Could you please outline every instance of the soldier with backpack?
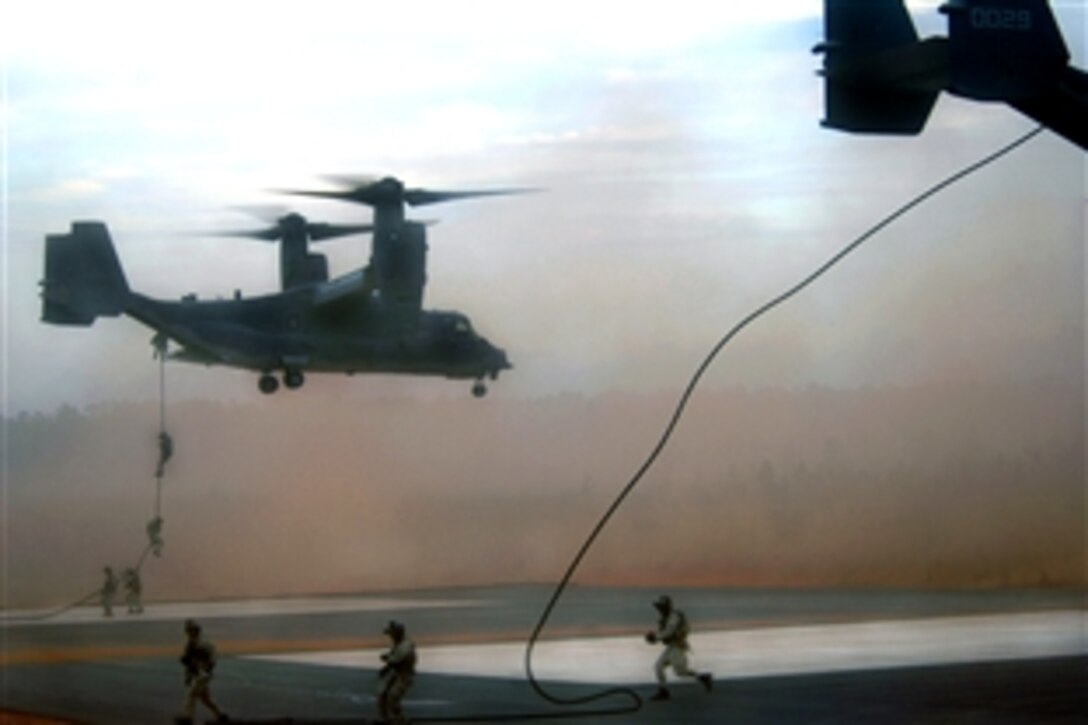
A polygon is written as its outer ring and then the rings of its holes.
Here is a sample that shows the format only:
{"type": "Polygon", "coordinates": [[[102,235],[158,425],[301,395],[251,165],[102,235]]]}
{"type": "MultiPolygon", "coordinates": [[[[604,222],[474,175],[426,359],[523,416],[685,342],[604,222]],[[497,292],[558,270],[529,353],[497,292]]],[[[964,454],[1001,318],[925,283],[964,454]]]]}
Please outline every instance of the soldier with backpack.
{"type": "Polygon", "coordinates": [[[185,649],[180,659],[184,669],[184,682],[188,692],[184,713],[174,721],[179,725],[192,725],[198,701],[203,703],[216,717],[216,722],[224,722],[230,719],[212,699],[210,688],[217,661],[215,646],[201,634],[202,628],[195,620],[189,619],[183,624],[187,640],[185,649]]]}
{"type": "Polygon", "coordinates": [[[390,621],[382,633],[390,637],[392,645],[389,651],[381,655],[383,665],[378,674],[380,679],[378,705],[380,714],[384,722],[398,724],[407,722],[402,709],[402,702],[412,684],[416,670],[418,659],[414,642],[406,636],[405,626],[397,621],[390,621]]]}

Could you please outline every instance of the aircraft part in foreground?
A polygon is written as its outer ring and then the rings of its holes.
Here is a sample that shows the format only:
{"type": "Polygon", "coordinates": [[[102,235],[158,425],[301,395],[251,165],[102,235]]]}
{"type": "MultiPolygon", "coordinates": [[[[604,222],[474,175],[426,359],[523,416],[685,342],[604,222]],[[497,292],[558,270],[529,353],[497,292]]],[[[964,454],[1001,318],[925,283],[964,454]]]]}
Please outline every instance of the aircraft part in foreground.
{"type": "Polygon", "coordinates": [[[969,100],[1003,102],[1084,149],[1088,149],[1088,74],[1070,64],[1070,55],[1047,0],[949,0],[938,8],[948,17],[948,36],[920,39],[902,0],[824,0],[824,40],[812,50],[824,55],[821,73],[825,79],[825,127],[859,133],[892,134],[920,134],[941,90],[969,100]]]}

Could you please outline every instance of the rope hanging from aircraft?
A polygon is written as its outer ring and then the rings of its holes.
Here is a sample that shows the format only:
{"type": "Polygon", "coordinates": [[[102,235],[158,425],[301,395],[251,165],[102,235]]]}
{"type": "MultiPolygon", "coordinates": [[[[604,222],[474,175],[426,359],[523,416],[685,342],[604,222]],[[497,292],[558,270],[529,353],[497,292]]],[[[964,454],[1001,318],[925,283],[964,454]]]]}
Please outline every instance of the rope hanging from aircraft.
{"type": "MultiPolygon", "coordinates": [[[[165,472],[165,463],[173,455],[173,443],[166,427],[166,408],[165,363],[168,342],[166,336],[156,335],[152,341],[155,351],[154,356],[159,360],[159,430],[158,435],[159,459],[155,473],[156,487],[154,509],[154,516],[145,527],[149,541],[144,547],[131,570],[137,578],[149,552],[161,557],[163,543],[161,536],[163,521],[161,514],[162,498],[162,485],[165,472]]],[[[43,621],[57,617],[66,612],[102,596],[103,588],[96,588],[80,598],[53,610],[41,614],[10,617],[2,618],[2,622],[20,622],[43,621]]]]}
{"type": "Polygon", "coordinates": [[[162,488],[166,463],[173,455],[173,440],[166,427],[166,401],[165,366],[168,349],[168,338],[160,333],[153,337],[154,356],[159,362],[159,427],[157,438],[159,459],[156,466],[154,516],[146,525],[148,541],[138,560],[135,570],[138,574],[148,554],[153,552],[157,556],[161,556],[163,547],[162,530],[164,522],[162,515],[162,488]]]}
{"type": "MultiPolygon", "coordinates": [[[[724,347],[747,326],[768,312],[796,295],[821,277],[873,236],[922,203],[957,182],[997,160],[1025,143],[1042,131],[1043,127],[1039,126],[980,160],[969,165],[927,189],[888,215],[852,241],[798,283],[756,309],[731,328],[711,349],[690,379],[678,402],[676,407],[660,438],[648,456],[606,510],[581,546],[561,578],[545,607],[527,643],[524,660],[525,671],[530,684],[540,697],[553,704],[565,706],[581,705],[619,694],[631,698],[632,706],[616,712],[627,712],[642,707],[642,698],[631,687],[615,687],[581,697],[563,698],[550,693],[537,681],[532,668],[532,656],[533,650],[556,605],[585,556],[612,517],[649,470],[665,448],[681,418],[692,395],[701,378],[724,347]]],[[[572,716],[607,714],[595,711],[594,713],[571,713],[572,716]]]]}

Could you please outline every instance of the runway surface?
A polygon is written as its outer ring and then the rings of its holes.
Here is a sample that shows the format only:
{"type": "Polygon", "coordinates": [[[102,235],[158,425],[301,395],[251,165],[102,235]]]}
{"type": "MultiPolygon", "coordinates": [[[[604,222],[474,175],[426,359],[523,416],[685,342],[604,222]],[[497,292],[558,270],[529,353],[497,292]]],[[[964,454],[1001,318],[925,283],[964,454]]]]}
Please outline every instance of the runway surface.
{"type": "MultiPolygon", "coordinates": [[[[43,612],[8,612],[3,618],[3,665],[0,669],[0,722],[18,722],[11,713],[32,714],[64,722],[125,723],[170,722],[184,701],[178,657],[184,644],[180,623],[189,616],[200,620],[222,656],[213,687],[215,697],[237,722],[365,722],[374,716],[377,657],[387,644],[380,631],[390,617],[405,621],[421,652],[420,673],[405,706],[416,721],[514,721],[518,713],[556,723],[572,709],[550,705],[535,695],[524,674],[525,640],[548,596],[547,587],[520,586],[387,594],[148,605],[144,614],[103,618],[97,608],[79,608],[49,619],[33,619],[43,612]]],[[[684,589],[670,592],[693,621],[693,664],[716,673],[716,687],[710,694],[688,683],[675,685],[671,702],[647,702],[640,710],[608,718],[613,722],[1088,722],[1088,638],[1082,592],[943,592],[684,589]]],[[[562,601],[533,658],[535,674],[547,690],[566,697],[624,684],[646,697],[653,692],[651,667],[659,649],[645,644],[640,635],[653,626],[656,590],[576,588],[562,601]]],[[[630,700],[614,696],[588,708],[628,708],[630,700]]],[[[598,713],[582,721],[599,722],[607,716],[598,713]]]]}

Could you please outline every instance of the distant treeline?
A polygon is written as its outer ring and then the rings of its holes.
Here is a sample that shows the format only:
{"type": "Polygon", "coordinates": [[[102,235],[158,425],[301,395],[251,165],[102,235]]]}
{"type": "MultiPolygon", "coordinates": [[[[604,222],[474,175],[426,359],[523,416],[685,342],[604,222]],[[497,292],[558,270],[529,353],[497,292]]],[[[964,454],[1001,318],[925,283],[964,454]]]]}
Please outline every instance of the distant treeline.
{"type": "MultiPolygon", "coordinates": [[[[988,587],[1083,586],[1085,567],[1085,446],[1084,389],[1042,382],[868,389],[722,390],[697,394],[671,443],[591,552],[578,579],[586,583],[814,586],[988,587]]],[[[572,396],[532,399],[331,399],[305,390],[240,404],[194,401],[170,405],[167,420],[177,448],[163,485],[166,555],[145,565],[145,587],[150,598],[216,597],[555,580],[603,510],[650,452],[674,407],[677,394],[572,396]]],[[[153,513],[158,405],[128,403],[8,418],[7,602],[12,606],[63,602],[96,587],[101,565],[131,565],[145,544],[144,525],[153,513]]]]}

